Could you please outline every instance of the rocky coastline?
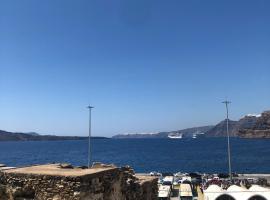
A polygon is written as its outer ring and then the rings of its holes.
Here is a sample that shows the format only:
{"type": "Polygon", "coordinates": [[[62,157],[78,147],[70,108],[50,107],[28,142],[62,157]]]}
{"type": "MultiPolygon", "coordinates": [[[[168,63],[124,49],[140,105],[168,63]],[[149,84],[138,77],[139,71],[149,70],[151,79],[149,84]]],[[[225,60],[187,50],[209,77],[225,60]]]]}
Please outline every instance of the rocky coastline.
{"type": "Polygon", "coordinates": [[[239,134],[238,132],[239,137],[246,138],[270,138],[270,111],[266,111],[262,113],[260,117],[259,116],[256,122],[252,127],[244,129],[239,130],[239,134]]]}

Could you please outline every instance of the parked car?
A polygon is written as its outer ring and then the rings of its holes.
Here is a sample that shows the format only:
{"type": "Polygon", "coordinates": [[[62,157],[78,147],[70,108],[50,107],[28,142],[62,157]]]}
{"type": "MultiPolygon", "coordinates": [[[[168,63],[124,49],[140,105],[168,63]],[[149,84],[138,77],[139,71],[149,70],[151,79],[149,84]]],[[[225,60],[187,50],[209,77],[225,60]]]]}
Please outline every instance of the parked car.
{"type": "Polygon", "coordinates": [[[161,173],[154,171],[152,172],[150,172],[150,176],[161,176],[161,173]]]}
{"type": "Polygon", "coordinates": [[[160,200],[170,200],[171,192],[171,187],[166,185],[162,185],[159,187],[158,198],[160,200]]]}

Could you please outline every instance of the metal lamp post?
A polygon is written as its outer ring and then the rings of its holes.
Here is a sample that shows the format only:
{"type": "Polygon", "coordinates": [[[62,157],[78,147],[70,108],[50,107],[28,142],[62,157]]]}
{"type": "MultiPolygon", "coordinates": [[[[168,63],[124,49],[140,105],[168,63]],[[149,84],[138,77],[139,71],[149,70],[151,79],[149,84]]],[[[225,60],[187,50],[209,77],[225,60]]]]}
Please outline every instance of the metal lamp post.
{"type": "Polygon", "coordinates": [[[227,143],[228,157],[228,161],[229,173],[230,179],[232,182],[232,178],[231,163],[231,158],[230,145],[230,141],[229,126],[229,109],[228,105],[232,102],[225,100],[227,101],[221,102],[224,103],[226,106],[227,122],[227,143]]]}
{"type": "Polygon", "coordinates": [[[86,107],[89,109],[89,131],[88,146],[88,168],[90,168],[91,164],[91,114],[92,108],[95,108],[91,106],[86,107]]]}

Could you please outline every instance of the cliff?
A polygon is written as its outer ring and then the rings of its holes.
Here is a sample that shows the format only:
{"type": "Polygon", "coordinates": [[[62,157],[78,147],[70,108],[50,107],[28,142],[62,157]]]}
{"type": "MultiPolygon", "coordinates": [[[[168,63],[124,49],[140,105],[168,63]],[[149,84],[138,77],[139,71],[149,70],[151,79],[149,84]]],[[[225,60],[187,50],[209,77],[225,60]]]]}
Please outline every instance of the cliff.
{"type": "Polygon", "coordinates": [[[239,129],[238,134],[239,137],[246,138],[270,138],[270,111],[264,111],[261,116],[257,119],[255,124],[253,126],[245,128],[239,129]]]}
{"type": "MultiPolygon", "coordinates": [[[[208,137],[226,137],[227,135],[227,120],[223,120],[214,127],[208,131],[206,132],[205,136],[208,137]]],[[[237,124],[237,121],[235,121],[229,120],[229,132],[230,136],[234,136],[235,137],[236,135],[234,130],[237,124]]]]}
{"type": "MultiPolygon", "coordinates": [[[[238,121],[229,120],[229,133],[231,137],[238,137],[239,135],[239,130],[252,128],[254,126],[258,119],[258,117],[252,115],[248,115],[242,118],[238,121]]],[[[206,132],[205,136],[208,137],[226,137],[227,135],[227,120],[224,120],[219,123],[213,128],[206,132]]]]}

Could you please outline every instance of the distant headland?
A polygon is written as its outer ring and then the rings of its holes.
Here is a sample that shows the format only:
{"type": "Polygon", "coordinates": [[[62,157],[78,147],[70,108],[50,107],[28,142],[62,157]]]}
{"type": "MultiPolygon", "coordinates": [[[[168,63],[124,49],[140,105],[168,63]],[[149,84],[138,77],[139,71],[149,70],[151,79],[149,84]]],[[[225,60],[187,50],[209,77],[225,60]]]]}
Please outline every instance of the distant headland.
{"type": "MultiPolygon", "coordinates": [[[[231,137],[250,138],[270,138],[270,111],[266,111],[260,114],[249,114],[237,121],[229,120],[229,132],[231,137]]],[[[123,134],[119,134],[111,137],[116,139],[135,138],[168,138],[170,135],[179,134],[183,137],[190,138],[199,136],[200,137],[227,137],[226,126],[226,119],[214,126],[205,126],[190,128],[174,131],[165,132],[151,133],[145,133],[123,134]]]]}
{"type": "MultiPolygon", "coordinates": [[[[9,132],[7,131],[0,130],[0,141],[48,141],[67,140],[84,140],[88,138],[89,137],[75,136],[65,136],[47,135],[41,135],[37,133],[32,132],[28,133],[9,132]]],[[[108,139],[105,137],[93,137],[91,138],[98,139],[108,139]]]]}

